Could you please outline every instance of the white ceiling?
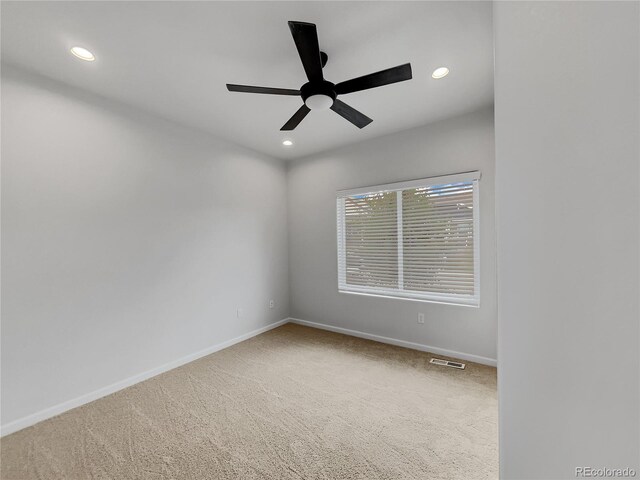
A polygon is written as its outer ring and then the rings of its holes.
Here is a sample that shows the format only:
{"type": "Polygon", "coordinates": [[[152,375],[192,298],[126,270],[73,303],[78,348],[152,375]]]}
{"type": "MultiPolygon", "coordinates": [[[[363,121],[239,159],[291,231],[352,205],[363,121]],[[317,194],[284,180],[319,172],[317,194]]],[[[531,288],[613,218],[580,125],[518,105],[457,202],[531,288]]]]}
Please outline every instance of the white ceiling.
{"type": "Polygon", "coordinates": [[[121,101],[276,157],[291,159],[420,125],[476,109],[493,102],[493,43],[491,2],[59,2],[2,2],[2,60],[87,90],[121,101]],[[330,57],[323,74],[334,83],[411,61],[414,80],[339,97],[375,121],[361,131],[331,111],[311,112],[294,132],[280,132],[280,128],[303,102],[299,97],[229,93],[224,84],[235,83],[298,89],[307,80],[287,25],[288,19],[316,23],[321,47],[330,57]],[[96,55],[95,63],[83,62],[69,54],[70,46],[84,46],[96,55]],[[431,71],[445,64],[452,72],[442,80],[432,80],[431,71]],[[294,146],[286,148],[281,143],[286,137],[294,141],[294,146]]]}

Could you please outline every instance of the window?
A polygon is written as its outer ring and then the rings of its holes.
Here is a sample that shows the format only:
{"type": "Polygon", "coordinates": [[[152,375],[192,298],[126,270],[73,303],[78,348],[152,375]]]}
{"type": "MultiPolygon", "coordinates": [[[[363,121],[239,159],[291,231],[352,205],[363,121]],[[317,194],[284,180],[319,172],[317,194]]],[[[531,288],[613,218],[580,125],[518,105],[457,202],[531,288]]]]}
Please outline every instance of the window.
{"type": "Polygon", "coordinates": [[[341,191],[337,193],[338,273],[339,291],[349,293],[359,293],[475,306],[479,305],[478,183],[480,176],[479,171],[461,174],[341,191]]]}

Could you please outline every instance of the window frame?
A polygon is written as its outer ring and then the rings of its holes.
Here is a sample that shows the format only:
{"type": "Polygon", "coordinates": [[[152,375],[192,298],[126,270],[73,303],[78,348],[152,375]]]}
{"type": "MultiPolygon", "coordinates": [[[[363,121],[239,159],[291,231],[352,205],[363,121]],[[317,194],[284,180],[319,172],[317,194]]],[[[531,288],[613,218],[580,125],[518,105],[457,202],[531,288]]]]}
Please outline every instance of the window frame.
{"type": "MultiPolygon", "coordinates": [[[[448,175],[431,177],[414,180],[336,191],[338,287],[339,293],[353,294],[416,301],[474,307],[480,307],[480,223],[479,200],[479,183],[482,172],[476,171],[448,175]],[[346,284],[345,227],[345,205],[344,198],[352,196],[388,192],[397,192],[410,189],[429,187],[457,183],[473,183],[473,257],[474,295],[467,295],[444,293],[408,291],[398,289],[351,285],[346,284]]],[[[403,252],[402,223],[402,207],[397,210],[398,226],[398,276],[402,280],[403,261],[401,261],[403,252]]],[[[402,195],[398,195],[398,208],[402,205],[402,195]]]]}

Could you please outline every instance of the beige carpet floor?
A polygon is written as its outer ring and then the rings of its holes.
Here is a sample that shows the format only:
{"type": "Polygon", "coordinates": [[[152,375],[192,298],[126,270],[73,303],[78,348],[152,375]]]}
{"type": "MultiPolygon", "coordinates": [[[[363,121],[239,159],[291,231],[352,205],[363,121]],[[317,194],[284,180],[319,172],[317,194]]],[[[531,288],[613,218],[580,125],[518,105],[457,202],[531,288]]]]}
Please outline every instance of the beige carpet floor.
{"type": "Polygon", "coordinates": [[[286,325],[3,438],[0,442],[2,480],[175,479],[404,479],[493,479],[498,478],[496,369],[470,363],[464,371],[429,364],[429,354],[291,324],[286,325]]]}

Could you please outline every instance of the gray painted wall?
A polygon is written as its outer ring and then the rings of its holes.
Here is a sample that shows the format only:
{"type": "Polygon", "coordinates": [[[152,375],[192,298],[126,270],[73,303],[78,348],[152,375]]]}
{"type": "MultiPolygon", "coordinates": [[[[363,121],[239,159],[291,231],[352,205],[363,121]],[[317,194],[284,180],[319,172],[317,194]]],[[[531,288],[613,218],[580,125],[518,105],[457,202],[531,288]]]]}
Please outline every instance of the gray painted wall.
{"type": "Polygon", "coordinates": [[[640,476],[639,263],[640,236],[639,185],[639,48],[640,4],[636,2],[495,2],[494,9],[496,63],[496,181],[498,225],[500,447],[501,478],[508,479],[574,479],[576,466],[634,468],[640,476]]]}
{"type": "Polygon", "coordinates": [[[114,103],[38,77],[2,66],[2,425],[233,338],[288,316],[288,291],[286,201],[286,170],[282,163],[114,103]],[[236,307],[244,309],[241,319],[236,317],[236,307]],[[269,310],[269,300],[274,298],[276,307],[269,310]]]}
{"type": "Polygon", "coordinates": [[[292,317],[492,359],[496,359],[496,287],[494,221],[494,148],[493,109],[488,109],[419,128],[383,137],[289,163],[288,175],[290,295],[292,317]],[[336,211],[336,190],[345,189],[461,172],[479,169],[482,173],[480,184],[480,219],[481,307],[477,308],[338,293],[337,276],[336,211]],[[426,313],[425,325],[417,324],[417,312],[426,313]]]}

